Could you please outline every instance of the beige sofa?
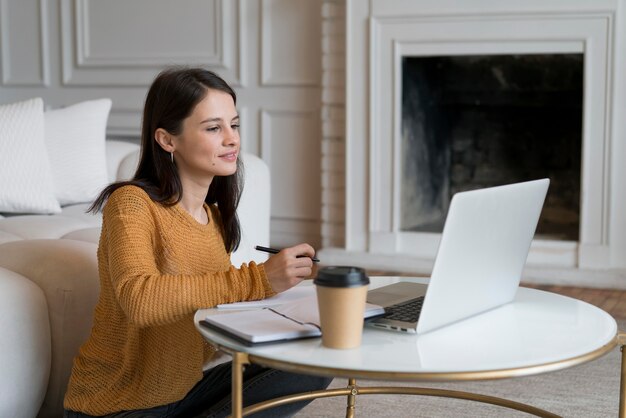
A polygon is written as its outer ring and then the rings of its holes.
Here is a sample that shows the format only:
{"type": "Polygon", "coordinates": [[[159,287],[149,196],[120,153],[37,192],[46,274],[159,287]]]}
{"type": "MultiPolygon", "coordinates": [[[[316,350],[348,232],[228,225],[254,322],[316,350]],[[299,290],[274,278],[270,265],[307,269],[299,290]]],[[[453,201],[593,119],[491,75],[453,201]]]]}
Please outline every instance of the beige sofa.
{"type": "MultiPolygon", "coordinates": [[[[90,333],[92,312],[97,300],[99,287],[97,271],[96,254],[102,216],[84,213],[89,203],[64,206],[61,213],[53,215],[38,215],[0,216],[0,371],[0,417],[62,417],[62,402],[73,359],[80,345],[90,333]]],[[[254,251],[254,245],[269,245],[270,204],[269,172],[265,163],[257,157],[243,153],[246,181],[238,213],[242,225],[243,235],[239,250],[232,255],[232,263],[237,266],[250,260],[261,262],[267,258],[265,254],[254,251]]],[[[138,145],[109,139],[106,147],[109,181],[130,178],[138,160],[138,145]]]]}

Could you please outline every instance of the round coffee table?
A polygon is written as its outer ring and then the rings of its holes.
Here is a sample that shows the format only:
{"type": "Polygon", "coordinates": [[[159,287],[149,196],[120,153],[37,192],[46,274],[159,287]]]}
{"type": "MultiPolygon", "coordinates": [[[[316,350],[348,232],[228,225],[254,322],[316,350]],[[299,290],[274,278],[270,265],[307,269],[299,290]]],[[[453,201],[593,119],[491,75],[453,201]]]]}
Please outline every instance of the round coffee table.
{"type": "MultiPolygon", "coordinates": [[[[459,398],[494,404],[544,417],[558,417],[555,414],[527,405],[504,399],[464,392],[412,387],[361,387],[356,385],[356,379],[404,381],[464,381],[508,378],[548,372],[566,368],[595,359],[607,353],[623,342],[614,319],[603,310],[582,301],[552,293],[521,287],[513,302],[490,311],[422,335],[409,334],[369,328],[364,328],[363,341],[358,349],[338,350],[322,347],[320,338],[257,346],[246,346],[219,333],[200,326],[197,322],[209,315],[223,313],[215,309],[199,310],[195,316],[196,327],[208,342],[233,356],[232,393],[233,416],[238,417],[286,403],[323,397],[348,396],[347,417],[354,417],[356,396],[367,394],[415,394],[459,398]],[[348,378],[348,386],[343,389],[332,389],[289,396],[268,401],[242,409],[242,367],[250,363],[296,373],[348,378]]],[[[423,282],[420,278],[371,277],[372,288],[400,280],[423,282]]],[[[620,417],[624,417],[624,397],[620,395],[620,417]]],[[[622,379],[626,368],[622,360],[622,379]]]]}

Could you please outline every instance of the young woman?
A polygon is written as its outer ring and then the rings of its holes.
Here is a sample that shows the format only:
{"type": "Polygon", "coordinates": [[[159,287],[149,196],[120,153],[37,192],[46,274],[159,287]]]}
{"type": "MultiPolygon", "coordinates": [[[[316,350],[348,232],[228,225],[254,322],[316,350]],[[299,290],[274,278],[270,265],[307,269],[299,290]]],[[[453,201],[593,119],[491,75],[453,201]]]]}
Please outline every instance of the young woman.
{"type": "MultiPolygon", "coordinates": [[[[75,359],[64,403],[66,417],[106,416],[111,417],[202,417],[225,416],[230,412],[230,363],[223,363],[202,371],[205,364],[219,364],[218,354],[194,329],[193,316],[196,310],[224,303],[265,298],[290,288],[312,273],[313,248],[305,243],[286,249],[259,265],[252,262],[237,269],[231,265],[229,256],[239,245],[240,229],[236,213],[241,185],[239,118],[236,108],[236,95],[226,82],[212,72],[196,68],[168,69],[158,75],[149,90],[144,108],[139,166],[132,180],[109,185],[93,204],[92,210],[103,210],[103,221],[98,253],[100,291],[91,334],[75,359]]],[[[245,371],[244,400],[248,404],[283,395],[328,387],[330,379],[292,374],[250,365],[245,371]]],[[[254,416],[290,416],[307,404],[299,403],[280,407],[254,416]]]]}

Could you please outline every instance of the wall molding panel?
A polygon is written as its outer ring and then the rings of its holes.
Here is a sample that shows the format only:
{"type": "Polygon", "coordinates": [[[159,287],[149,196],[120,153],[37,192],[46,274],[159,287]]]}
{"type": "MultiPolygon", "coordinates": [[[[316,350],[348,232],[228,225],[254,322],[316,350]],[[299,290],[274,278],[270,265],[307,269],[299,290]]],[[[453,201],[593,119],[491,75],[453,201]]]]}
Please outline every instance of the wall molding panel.
{"type": "Polygon", "coordinates": [[[0,27],[1,81],[4,86],[48,86],[50,81],[49,74],[49,55],[47,38],[48,34],[47,15],[47,0],[0,0],[0,27]],[[37,32],[37,36],[32,36],[33,29],[37,32]]]}
{"type": "Polygon", "coordinates": [[[306,0],[262,0],[261,11],[261,84],[267,86],[319,86],[321,79],[321,68],[320,64],[321,48],[321,27],[318,20],[311,19],[312,14],[320,14],[320,4],[314,1],[306,0]]]}
{"type": "Polygon", "coordinates": [[[108,122],[108,127],[107,131],[108,135],[140,138],[141,130],[142,109],[136,109],[113,107],[110,112],[108,122]]]}
{"type": "Polygon", "coordinates": [[[285,247],[293,245],[295,243],[306,242],[318,249],[320,246],[321,238],[320,234],[321,226],[319,220],[297,220],[272,217],[270,228],[272,245],[276,247],[285,247]]]}
{"type": "Polygon", "coordinates": [[[236,85],[240,83],[239,55],[235,52],[240,49],[239,1],[217,0],[180,0],[176,2],[140,0],[131,3],[121,0],[110,0],[106,2],[95,2],[91,0],[61,0],[62,64],[64,85],[92,85],[141,86],[148,85],[161,69],[169,65],[200,65],[217,71],[228,81],[236,85]],[[109,20],[111,25],[117,25],[116,30],[111,30],[109,20]],[[122,13],[127,8],[128,16],[122,13]]]}
{"type": "Polygon", "coordinates": [[[287,219],[304,221],[319,220],[321,209],[319,204],[320,198],[320,193],[318,189],[310,190],[308,185],[314,175],[319,182],[321,152],[319,144],[320,118],[318,111],[261,110],[261,156],[269,164],[272,175],[272,202],[282,202],[272,207],[272,214],[273,218],[287,219]]]}
{"type": "MultiPolygon", "coordinates": [[[[241,150],[260,156],[270,166],[272,189],[271,245],[287,246],[307,241],[316,247],[321,246],[322,170],[326,163],[322,158],[322,137],[335,138],[343,128],[340,124],[331,126],[327,117],[322,128],[322,116],[345,119],[333,110],[322,111],[322,102],[337,95],[332,89],[322,92],[322,20],[322,4],[344,0],[0,0],[0,105],[42,96],[46,111],[104,97],[113,100],[106,131],[107,138],[140,142],[143,107],[149,85],[163,68],[173,65],[199,66],[214,71],[225,79],[236,90],[238,111],[241,117],[241,150]]],[[[330,39],[331,34],[326,34],[326,43],[335,48],[344,38],[330,39]]],[[[332,84],[335,90],[343,90],[343,84],[332,84]]]]}

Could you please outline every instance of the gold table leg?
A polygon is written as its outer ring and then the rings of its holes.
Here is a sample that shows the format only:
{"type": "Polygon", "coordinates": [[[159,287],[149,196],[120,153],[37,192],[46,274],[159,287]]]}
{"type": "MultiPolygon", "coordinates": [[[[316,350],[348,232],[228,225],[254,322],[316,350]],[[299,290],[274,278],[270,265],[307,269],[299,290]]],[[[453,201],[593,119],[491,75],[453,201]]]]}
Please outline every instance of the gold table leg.
{"type": "Polygon", "coordinates": [[[618,333],[618,342],[620,346],[621,356],[620,388],[619,405],[619,418],[626,418],[626,355],[625,351],[626,343],[626,333],[618,333]]]}
{"type": "Polygon", "coordinates": [[[356,379],[350,378],[348,381],[348,390],[350,390],[347,399],[346,418],[355,418],[356,399],[356,395],[358,394],[358,388],[356,385],[356,379]]]}
{"type": "Polygon", "coordinates": [[[243,396],[242,392],[243,388],[243,368],[249,363],[247,354],[239,352],[232,353],[233,360],[232,361],[231,399],[232,413],[231,418],[242,418],[243,400],[243,396]]]}
{"type": "MultiPolygon", "coordinates": [[[[278,406],[299,401],[313,400],[321,398],[341,396],[354,397],[358,395],[388,394],[386,395],[416,395],[462,399],[495,405],[510,409],[521,411],[538,417],[547,418],[561,418],[560,416],[550,412],[524,404],[509,400],[485,395],[440,389],[412,387],[349,387],[338,389],[328,389],[285,396],[262,402],[247,407],[243,409],[243,416],[247,416],[252,414],[258,412],[278,406]]],[[[355,410],[348,407],[347,412],[349,418],[355,410]]],[[[347,401],[349,406],[351,401],[347,401]]]]}
{"type": "MultiPolygon", "coordinates": [[[[239,352],[230,352],[233,358],[232,365],[232,382],[231,389],[232,413],[231,418],[239,418],[274,407],[295,402],[337,396],[347,396],[346,418],[354,418],[356,411],[356,395],[383,394],[416,395],[455,398],[486,403],[524,412],[540,417],[549,418],[559,418],[558,415],[524,404],[505,399],[472,393],[430,388],[404,387],[371,387],[359,388],[356,384],[356,379],[350,378],[346,389],[328,389],[285,396],[261,402],[243,409],[243,369],[250,361],[248,354],[239,352]]],[[[626,333],[618,332],[617,342],[620,347],[621,355],[620,393],[619,398],[619,418],[626,418],[626,333]]],[[[272,365],[262,364],[266,367],[272,367],[272,365]]],[[[616,346],[610,345],[611,350],[616,346]]]]}

